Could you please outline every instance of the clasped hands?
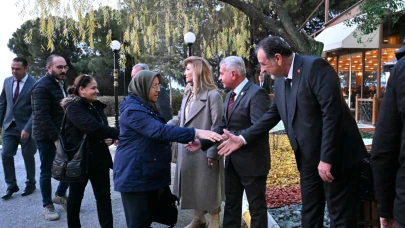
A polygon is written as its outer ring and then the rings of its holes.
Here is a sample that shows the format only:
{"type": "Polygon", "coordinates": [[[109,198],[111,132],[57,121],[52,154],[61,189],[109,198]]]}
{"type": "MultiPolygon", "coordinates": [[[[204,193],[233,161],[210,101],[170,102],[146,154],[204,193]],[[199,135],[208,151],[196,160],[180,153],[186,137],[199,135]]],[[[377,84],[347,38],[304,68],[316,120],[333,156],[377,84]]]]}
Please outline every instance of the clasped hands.
{"type": "MultiPolygon", "coordinates": [[[[218,147],[219,151],[218,152],[219,155],[228,156],[233,152],[243,146],[244,144],[243,140],[238,136],[231,134],[228,130],[224,129],[224,134],[220,135],[214,132],[207,130],[197,130],[197,137],[202,139],[206,139],[211,141],[214,142],[219,141],[223,141],[218,147]]],[[[202,145],[198,139],[197,139],[192,142],[190,142],[183,146],[188,150],[194,152],[200,149],[202,145]]]]}

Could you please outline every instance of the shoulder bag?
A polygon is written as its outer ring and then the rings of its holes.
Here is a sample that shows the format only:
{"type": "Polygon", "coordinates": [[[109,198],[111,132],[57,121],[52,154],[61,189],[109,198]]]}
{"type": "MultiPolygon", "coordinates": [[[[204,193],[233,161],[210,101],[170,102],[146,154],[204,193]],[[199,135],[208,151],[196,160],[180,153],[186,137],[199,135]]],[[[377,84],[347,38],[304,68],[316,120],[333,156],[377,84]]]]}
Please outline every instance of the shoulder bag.
{"type": "Polygon", "coordinates": [[[87,166],[88,154],[87,136],[85,133],[82,139],[77,146],[71,149],[66,148],[65,124],[66,120],[66,111],[65,113],[62,122],[61,128],[58,141],[59,141],[58,147],[56,151],[55,159],[54,159],[51,171],[54,179],[64,182],[83,182],[87,180],[88,176],[88,164],[87,166]]]}

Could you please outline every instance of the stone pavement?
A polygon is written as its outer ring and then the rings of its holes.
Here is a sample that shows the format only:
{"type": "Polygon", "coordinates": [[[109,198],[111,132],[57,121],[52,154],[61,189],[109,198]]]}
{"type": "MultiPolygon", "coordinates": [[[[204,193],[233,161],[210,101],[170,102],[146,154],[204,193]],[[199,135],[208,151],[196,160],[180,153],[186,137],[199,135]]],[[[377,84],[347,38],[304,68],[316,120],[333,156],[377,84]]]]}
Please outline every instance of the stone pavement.
{"type": "MultiPolygon", "coordinates": [[[[61,218],[56,221],[48,221],[43,218],[42,213],[42,199],[39,187],[39,170],[40,164],[38,152],[35,156],[36,160],[36,171],[37,189],[33,194],[23,197],[20,195],[25,187],[25,169],[23,159],[21,155],[21,150],[19,149],[15,157],[15,162],[17,181],[20,191],[13,194],[12,198],[8,200],[0,200],[0,228],[21,228],[25,227],[34,228],[52,228],[56,227],[60,228],[67,227],[66,212],[61,206],[55,205],[57,211],[60,212],[61,218]]],[[[93,228],[100,227],[98,221],[96,206],[93,191],[89,182],[86,188],[81,210],[81,223],[83,228],[93,228]]],[[[119,192],[114,192],[112,180],[111,183],[111,194],[114,219],[114,227],[121,228],[126,228],[125,216],[119,192]]],[[[179,210],[178,224],[174,227],[184,227],[192,220],[192,210],[179,210]]],[[[2,165],[0,165],[0,196],[6,193],[6,185],[4,181],[4,174],[2,165]]],[[[53,192],[55,192],[58,182],[52,179],[52,184],[53,192]]],[[[151,227],[158,228],[168,227],[163,225],[154,223],[151,227]]],[[[172,168],[173,175],[175,165],[173,163],[172,168]]],[[[221,219],[222,222],[222,214],[221,219]]]]}

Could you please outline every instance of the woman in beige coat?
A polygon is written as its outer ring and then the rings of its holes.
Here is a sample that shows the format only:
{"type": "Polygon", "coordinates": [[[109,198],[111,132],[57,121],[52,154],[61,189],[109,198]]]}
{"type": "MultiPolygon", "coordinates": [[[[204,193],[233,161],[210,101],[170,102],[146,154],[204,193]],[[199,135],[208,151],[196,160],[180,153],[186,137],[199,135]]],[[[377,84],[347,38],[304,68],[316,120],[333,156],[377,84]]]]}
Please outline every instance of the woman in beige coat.
{"type": "MultiPolygon", "coordinates": [[[[204,213],[208,212],[212,215],[209,225],[210,228],[219,227],[219,215],[221,203],[224,199],[224,166],[223,157],[219,156],[215,145],[205,152],[201,150],[195,152],[191,152],[184,148],[185,145],[178,143],[178,152],[177,165],[173,187],[173,193],[181,199],[181,209],[194,209],[194,215],[192,221],[186,228],[205,227],[206,222],[204,213]]],[[[214,82],[211,68],[207,60],[200,57],[192,56],[184,60],[186,82],[188,83],[187,87],[178,116],[168,122],[168,124],[184,127],[194,127],[200,129],[211,130],[221,123],[223,115],[223,103],[222,98],[218,92],[214,82]]]]}

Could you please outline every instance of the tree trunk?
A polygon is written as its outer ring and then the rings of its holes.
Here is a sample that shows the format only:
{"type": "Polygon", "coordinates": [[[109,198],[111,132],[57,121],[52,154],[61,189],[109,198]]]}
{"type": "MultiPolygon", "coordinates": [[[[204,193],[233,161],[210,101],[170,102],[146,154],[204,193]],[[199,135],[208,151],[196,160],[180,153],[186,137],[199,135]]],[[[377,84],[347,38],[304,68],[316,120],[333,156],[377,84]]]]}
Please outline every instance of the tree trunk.
{"type": "Polygon", "coordinates": [[[253,20],[255,20],[257,26],[261,25],[270,31],[271,35],[276,35],[281,37],[285,40],[291,45],[292,49],[300,54],[307,55],[316,55],[320,56],[323,48],[323,44],[314,40],[313,38],[299,31],[297,27],[293,24],[290,16],[286,10],[282,6],[282,0],[271,0],[278,15],[280,20],[275,20],[263,14],[261,10],[257,8],[250,3],[245,2],[241,0],[220,0],[220,1],[231,5],[247,15],[253,20]]]}

